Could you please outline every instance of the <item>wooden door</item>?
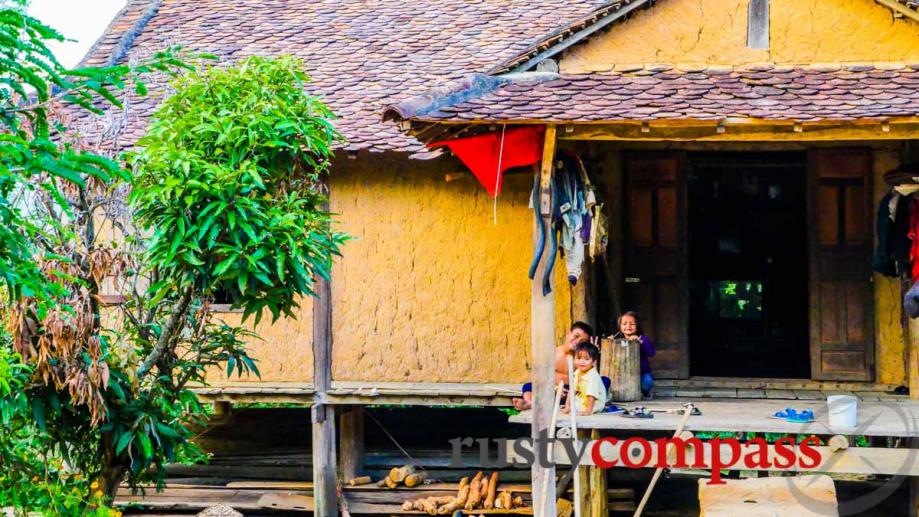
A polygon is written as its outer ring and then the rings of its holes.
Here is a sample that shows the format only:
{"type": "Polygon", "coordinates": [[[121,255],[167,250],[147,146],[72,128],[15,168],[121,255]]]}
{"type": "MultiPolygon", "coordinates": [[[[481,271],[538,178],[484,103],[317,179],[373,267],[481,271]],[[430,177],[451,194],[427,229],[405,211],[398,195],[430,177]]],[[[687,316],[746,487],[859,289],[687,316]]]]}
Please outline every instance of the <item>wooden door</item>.
{"type": "Polygon", "coordinates": [[[819,380],[845,380],[872,381],[874,376],[874,343],[871,256],[872,251],[871,156],[869,151],[860,149],[811,150],[809,158],[809,245],[810,337],[812,378],[819,380]]]}
{"type": "Polygon", "coordinates": [[[635,153],[626,158],[626,201],[624,283],[625,310],[638,310],[642,318],[643,331],[656,343],[656,355],[650,360],[652,372],[656,378],[688,378],[688,272],[686,248],[685,197],[685,154],[635,153]]]}

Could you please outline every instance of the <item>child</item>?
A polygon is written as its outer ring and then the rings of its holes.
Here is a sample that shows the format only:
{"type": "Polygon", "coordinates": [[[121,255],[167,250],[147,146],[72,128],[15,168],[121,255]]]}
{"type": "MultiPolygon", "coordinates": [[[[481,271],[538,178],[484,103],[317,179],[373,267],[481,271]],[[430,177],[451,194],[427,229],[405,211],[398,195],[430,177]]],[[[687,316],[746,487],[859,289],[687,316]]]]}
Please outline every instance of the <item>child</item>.
{"type": "Polygon", "coordinates": [[[638,313],[633,311],[627,311],[620,316],[618,322],[619,332],[617,335],[640,343],[640,384],[642,393],[645,398],[650,398],[653,384],[653,378],[651,374],[648,358],[655,356],[655,348],[650,338],[642,334],[638,313]]]}
{"type": "Polygon", "coordinates": [[[601,354],[595,345],[585,341],[578,344],[575,350],[575,369],[574,378],[572,382],[574,387],[574,396],[569,396],[562,411],[567,414],[574,409],[580,417],[603,411],[607,398],[607,388],[601,379],[596,366],[601,354]]]}
{"type": "MultiPolygon", "coordinates": [[[[594,332],[592,327],[588,324],[581,321],[574,322],[565,337],[565,342],[556,348],[555,353],[555,382],[563,381],[567,386],[568,382],[567,357],[573,353],[578,343],[591,340],[594,332]]],[[[515,408],[519,410],[524,410],[532,408],[532,383],[525,383],[522,388],[522,397],[513,398],[512,402],[515,408]]]]}

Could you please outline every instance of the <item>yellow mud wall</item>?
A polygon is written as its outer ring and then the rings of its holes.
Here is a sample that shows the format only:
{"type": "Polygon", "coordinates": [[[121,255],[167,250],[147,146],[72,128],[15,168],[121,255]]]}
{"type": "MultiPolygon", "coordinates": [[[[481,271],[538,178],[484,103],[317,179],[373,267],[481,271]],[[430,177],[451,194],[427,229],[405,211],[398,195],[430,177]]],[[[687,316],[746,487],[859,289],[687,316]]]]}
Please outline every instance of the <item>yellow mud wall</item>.
{"type": "MultiPolygon", "coordinates": [[[[532,252],[532,216],[527,204],[533,176],[525,174],[507,176],[497,207],[497,225],[493,220],[493,202],[473,177],[447,183],[443,175],[465,170],[455,159],[409,160],[400,155],[374,155],[337,163],[332,176],[332,210],[340,215],[343,230],[353,236],[333,270],[333,380],[431,382],[524,382],[528,377],[530,358],[530,283],[526,275],[532,252]]],[[[556,262],[555,297],[559,337],[569,323],[570,291],[563,282],[564,262],[556,262]]]]}
{"type": "MultiPolygon", "coordinates": [[[[235,373],[227,378],[225,370],[213,368],[208,371],[208,382],[215,385],[229,382],[233,383],[248,382],[311,382],[313,378],[313,362],[311,341],[312,329],[312,299],[301,299],[299,309],[295,309],[296,319],[282,318],[271,324],[271,315],[267,311],[258,325],[253,327],[254,318],[250,316],[245,326],[258,334],[259,338],[249,342],[247,348],[248,354],[257,360],[256,364],[261,374],[260,378],[253,375],[240,377],[235,373]]],[[[242,312],[215,312],[215,319],[220,319],[231,325],[242,325],[242,312]]]]}
{"type": "MultiPolygon", "coordinates": [[[[333,268],[333,380],[354,381],[454,382],[526,382],[530,373],[530,282],[526,275],[532,252],[532,214],[527,205],[533,177],[528,174],[508,175],[497,205],[497,226],[493,221],[493,202],[472,176],[448,184],[443,175],[465,170],[455,159],[411,160],[396,154],[372,154],[356,160],[340,159],[332,167],[331,208],[337,215],[340,230],[352,236],[333,268]]],[[[312,380],[311,301],[306,299],[294,320],[264,321],[255,329],[262,339],[250,345],[251,355],[258,359],[262,382],[308,382],[312,380]]],[[[565,279],[564,261],[560,256],[555,269],[556,334],[560,339],[570,324],[570,289],[565,279]]],[[[223,372],[211,370],[210,383],[259,381],[255,377],[227,379],[223,372]]],[[[239,324],[242,315],[228,312],[218,314],[230,324],[239,324]]]]}
{"type": "Polygon", "coordinates": [[[747,48],[748,0],[661,0],[648,9],[643,9],[626,21],[614,24],[607,32],[566,52],[559,63],[562,73],[608,72],[617,65],[631,66],[655,63],[683,64],[736,65],[765,62],[793,64],[841,62],[915,62],[919,57],[919,22],[905,18],[895,18],[891,10],[870,0],[770,0],[770,45],[768,51],[747,48]]]}
{"type": "MultiPolygon", "coordinates": [[[[887,277],[876,273],[873,275],[875,296],[875,333],[876,383],[906,384],[905,351],[907,337],[901,322],[902,306],[900,279],[887,277]]],[[[900,163],[899,152],[895,150],[876,149],[873,153],[874,190],[875,207],[889,189],[882,178],[884,173],[897,167],[900,163]]],[[[872,218],[877,216],[871,213],[872,218]]]]}

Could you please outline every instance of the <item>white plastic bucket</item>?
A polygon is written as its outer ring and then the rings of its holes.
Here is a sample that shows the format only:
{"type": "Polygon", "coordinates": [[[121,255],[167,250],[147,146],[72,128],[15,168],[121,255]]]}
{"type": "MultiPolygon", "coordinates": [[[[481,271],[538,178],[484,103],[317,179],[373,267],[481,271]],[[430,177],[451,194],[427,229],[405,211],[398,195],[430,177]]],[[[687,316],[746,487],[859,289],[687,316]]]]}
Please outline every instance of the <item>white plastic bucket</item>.
{"type": "Polygon", "coordinates": [[[829,427],[857,427],[857,397],[848,395],[832,395],[827,397],[829,427]]]}

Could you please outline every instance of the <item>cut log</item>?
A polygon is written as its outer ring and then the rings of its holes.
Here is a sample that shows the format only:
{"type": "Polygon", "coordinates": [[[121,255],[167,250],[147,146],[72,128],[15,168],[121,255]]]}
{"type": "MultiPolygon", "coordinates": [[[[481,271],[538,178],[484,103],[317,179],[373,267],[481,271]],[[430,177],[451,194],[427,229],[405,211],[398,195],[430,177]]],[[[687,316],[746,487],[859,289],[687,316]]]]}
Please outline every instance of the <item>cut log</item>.
{"type": "Polygon", "coordinates": [[[389,477],[393,482],[398,483],[403,482],[408,475],[415,473],[415,467],[411,465],[402,465],[404,466],[393,468],[390,472],[389,477]]]}
{"type": "Polygon", "coordinates": [[[473,510],[479,503],[483,490],[484,478],[484,473],[480,471],[474,477],[470,487],[469,497],[468,498],[464,505],[464,509],[468,511],[473,510]]]}
{"type": "Polygon", "coordinates": [[[511,509],[512,505],[512,497],[511,492],[505,490],[500,493],[497,497],[495,503],[496,508],[503,509],[511,509]]]}
{"type": "Polygon", "coordinates": [[[627,402],[641,400],[640,379],[640,342],[635,340],[619,339],[614,340],[604,339],[601,343],[601,364],[600,374],[611,378],[610,395],[610,401],[627,402]]]}
{"type": "Polygon", "coordinates": [[[483,504],[483,509],[490,509],[494,508],[494,504],[496,496],[496,490],[499,476],[497,472],[493,472],[490,477],[487,486],[485,493],[485,500],[483,504]]]}
{"type": "Polygon", "coordinates": [[[392,478],[387,476],[384,480],[385,486],[390,489],[394,489],[398,486],[398,482],[394,481],[393,480],[392,478]]]}
{"type": "Polygon", "coordinates": [[[370,476],[361,476],[352,479],[348,481],[348,486],[358,486],[363,485],[370,484],[372,481],[370,476]]]}
{"type": "Polygon", "coordinates": [[[404,481],[405,486],[410,487],[415,487],[422,484],[425,478],[425,474],[422,472],[419,472],[407,475],[404,481]]]}

